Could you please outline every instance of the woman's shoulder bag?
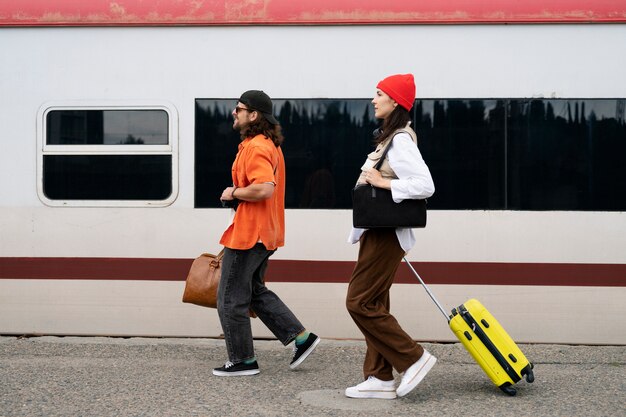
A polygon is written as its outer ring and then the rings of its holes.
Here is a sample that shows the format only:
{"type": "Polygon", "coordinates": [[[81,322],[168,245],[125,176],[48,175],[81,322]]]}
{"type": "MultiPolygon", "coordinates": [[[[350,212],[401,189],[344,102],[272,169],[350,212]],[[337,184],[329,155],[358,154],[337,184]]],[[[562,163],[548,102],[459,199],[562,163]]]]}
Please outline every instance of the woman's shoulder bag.
{"type": "MultiPolygon", "coordinates": [[[[395,203],[392,198],[391,190],[375,187],[369,184],[357,184],[352,191],[353,209],[353,226],[357,228],[423,228],[426,226],[427,212],[427,199],[405,199],[399,203],[395,203]]],[[[378,162],[373,168],[379,169],[393,143],[393,137],[378,162]]]]}

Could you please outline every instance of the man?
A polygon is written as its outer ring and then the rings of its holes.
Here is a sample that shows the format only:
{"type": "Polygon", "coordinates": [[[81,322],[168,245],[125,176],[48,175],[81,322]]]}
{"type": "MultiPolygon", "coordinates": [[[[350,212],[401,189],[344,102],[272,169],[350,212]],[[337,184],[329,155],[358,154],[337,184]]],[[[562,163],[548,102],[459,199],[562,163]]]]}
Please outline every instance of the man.
{"type": "Polygon", "coordinates": [[[241,142],[232,169],[233,186],[225,189],[220,198],[225,204],[232,205],[238,201],[233,221],[223,234],[220,243],[225,246],[221,279],[218,292],[218,313],[224,334],[229,360],[221,367],[213,369],[213,374],[219,376],[255,375],[259,373],[259,367],[255,357],[249,311],[254,311],[260,319],[285,346],[294,341],[294,354],[289,368],[294,369],[310,355],[320,341],[319,337],[307,331],[281,299],[264,285],[264,276],[270,256],[284,244],[285,161],[280,146],[283,140],[280,125],[273,115],[273,105],[269,96],[262,91],[250,90],[242,95],[232,113],[234,119],[233,128],[240,132],[241,142]]]}

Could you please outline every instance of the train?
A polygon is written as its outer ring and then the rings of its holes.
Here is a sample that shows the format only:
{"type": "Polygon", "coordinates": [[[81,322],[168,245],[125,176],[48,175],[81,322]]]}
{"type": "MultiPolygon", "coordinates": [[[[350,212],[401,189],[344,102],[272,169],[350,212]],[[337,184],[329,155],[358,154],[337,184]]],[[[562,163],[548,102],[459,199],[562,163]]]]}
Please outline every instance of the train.
{"type": "MultiPolygon", "coordinates": [[[[453,309],[469,298],[480,298],[518,343],[626,345],[626,323],[626,170],[621,159],[626,150],[626,52],[626,1],[527,1],[522,5],[502,0],[487,3],[393,0],[382,5],[372,1],[229,1],[219,2],[118,0],[84,2],[27,0],[0,3],[0,335],[49,335],[179,337],[221,337],[217,311],[180,302],[191,260],[205,252],[216,253],[231,212],[220,205],[219,196],[230,180],[230,168],[240,138],[232,129],[232,111],[242,91],[261,89],[271,96],[286,139],[283,146],[287,165],[286,244],[272,256],[266,280],[308,328],[324,338],[362,339],[345,308],[345,294],[359,246],[346,243],[352,220],[350,193],[377,126],[370,103],[378,81],[394,73],[413,73],[418,88],[412,121],[424,159],[431,169],[437,191],[428,201],[428,226],[416,231],[417,245],[406,255],[446,308],[453,309]]],[[[439,312],[406,266],[401,264],[391,294],[392,313],[416,340],[446,343],[454,340],[439,312]]],[[[258,319],[252,319],[255,338],[274,337],[258,319]]]]}

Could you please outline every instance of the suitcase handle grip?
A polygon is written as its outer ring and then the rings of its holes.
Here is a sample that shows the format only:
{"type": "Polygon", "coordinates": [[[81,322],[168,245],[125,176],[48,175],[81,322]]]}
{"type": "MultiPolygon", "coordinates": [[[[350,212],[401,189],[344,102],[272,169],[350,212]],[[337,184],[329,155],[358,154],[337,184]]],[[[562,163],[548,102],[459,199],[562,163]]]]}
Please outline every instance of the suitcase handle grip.
{"type": "Polygon", "coordinates": [[[447,322],[450,322],[450,317],[446,312],[425,283],[413,267],[406,257],[402,258],[420,282],[430,297],[444,316],[446,318],[447,322]]]}

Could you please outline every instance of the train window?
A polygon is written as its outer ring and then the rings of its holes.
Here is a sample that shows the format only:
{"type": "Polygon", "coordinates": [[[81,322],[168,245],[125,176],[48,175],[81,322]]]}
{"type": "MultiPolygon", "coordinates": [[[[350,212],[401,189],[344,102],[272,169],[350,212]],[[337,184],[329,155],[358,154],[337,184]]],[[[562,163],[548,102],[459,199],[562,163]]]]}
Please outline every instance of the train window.
{"type": "Polygon", "coordinates": [[[504,162],[505,150],[505,102],[501,100],[418,100],[414,107],[415,121],[414,125],[418,136],[420,150],[431,172],[435,184],[436,192],[429,200],[429,209],[505,209],[505,166],[504,162]]]}
{"type": "MultiPolygon", "coordinates": [[[[300,100],[273,100],[276,114],[280,121],[285,138],[283,149],[287,166],[286,208],[351,208],[351,190],[356,180],[363,158],[372,148],[372,132],[377,127],[369,100],[317,100],[304,99],[300,100]]],[[[240,135],[232,129],[232,112],[237,100],[208,100],[196,100],[196,160],[195,207],[220,207],[219,197],[224,187],[231,184],[231,166],[236,153],[240,135]]]]}
{"type": "Polygon", "coordinates": [[[177,118],[175,110],[169,106],[90,106],[86,108],[68,105],[49,104],[41,108],[38,127],[39,148],[39,196],[48,205],[95,206],[162,206],[170,204],[175,199],[178,187],[177,172],[177,118]]]}
{"type": "Polygon", "coordinates": [[[624,118],[625,100],[534,99],[511,101],[507,142],[508,188],[508,208],[524,210],[561,210],[626,211],[626,195],[618,190],[620,184],[626,184],[626,168],[621,159],[626,153],[626,122],[624,118]]]}
{"type": "MultiPolygon", "coordinates": [[[[420,150],[430,169],[436,185],[436,194],[429,199],[429,209],[463,210],[468,209],[495,210],[569,210],[626,211],[626,195],[614,191],[614,184],[626,183],[626,169],[617,158],[626,152],[626,124],[624,118],[624,100],[526,99],[416,99],[413,111],[413,124],[418,135],[420,150]]],[[[370,99],[275,99],[275,110],[286,138],[283,147],[288,170],[286,208],[304,208],[351,209],[350,192],[366,154],[372,149],[371,132],[379,125],[372,115],[370,99]]],[[[238,134],[232,130],[231,112],[237,99],[196,99],[195,207],[220,207],[219,194],[231,182],[230,168],[237,150],[238,134]]]]}
{"type": "Polygon", "coordinates": [[[168,144],[168,113],[162,110],[55,110],[48,113],[46,119],[46,144],[79,145],[97,144],[102,145],[168,144]]]}

